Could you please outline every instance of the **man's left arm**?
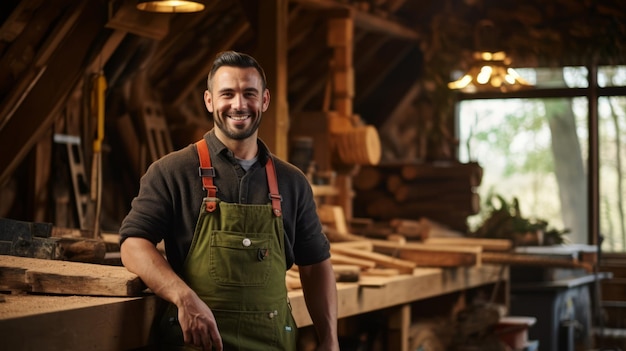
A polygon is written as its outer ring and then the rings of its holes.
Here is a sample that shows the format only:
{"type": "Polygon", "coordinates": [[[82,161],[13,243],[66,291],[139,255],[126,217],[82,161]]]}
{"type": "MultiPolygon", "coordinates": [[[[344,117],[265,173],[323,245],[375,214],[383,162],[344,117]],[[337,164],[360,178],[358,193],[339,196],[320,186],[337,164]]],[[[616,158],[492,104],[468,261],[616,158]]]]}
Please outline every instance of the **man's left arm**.
{"type": "Polygon", "coordinates": [[[335,275],[329,258],[319,263],[299,267],[300,277],[302,285],[305,301],[319,340],[318,350],[339,351],[337,328],[337,293],[335,275]]]}

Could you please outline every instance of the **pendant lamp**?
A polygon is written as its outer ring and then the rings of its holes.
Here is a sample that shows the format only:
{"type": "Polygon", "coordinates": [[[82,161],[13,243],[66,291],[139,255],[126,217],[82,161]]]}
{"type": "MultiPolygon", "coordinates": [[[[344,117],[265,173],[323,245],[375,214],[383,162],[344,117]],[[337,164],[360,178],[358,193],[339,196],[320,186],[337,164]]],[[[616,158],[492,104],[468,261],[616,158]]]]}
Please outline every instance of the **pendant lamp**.
{"type": "Polygon", "coordinates": [[[182,13],[199,12],[205,9],[205,5],[201,1],[197,0],[193,1],[171,0],[139,0],[136,5],[137,9],[144,11],[152,12],[165,13],[182,13]]]}
{"type": "Polygon", "coordinates": [[[495,49],[500,46],[495,37],[496,31],[492,22],[487,20],[483,20],[478,25],[475,34],[475,51],[473,55],[474,62],[467,73],[457,80],[452,82],[448,83],[448,88],[465,92],[498,91],[503,92],[520,90],[532,87],[530,83],[523,78],[510,66],[511,60],[504,51],[495,49]]]}

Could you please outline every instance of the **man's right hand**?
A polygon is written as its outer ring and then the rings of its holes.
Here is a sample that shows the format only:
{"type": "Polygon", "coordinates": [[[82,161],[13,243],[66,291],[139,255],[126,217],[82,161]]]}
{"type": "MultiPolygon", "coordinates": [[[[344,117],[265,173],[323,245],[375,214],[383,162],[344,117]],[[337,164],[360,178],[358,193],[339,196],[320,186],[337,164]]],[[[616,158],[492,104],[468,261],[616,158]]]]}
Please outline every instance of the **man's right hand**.
{"type": "Polygon", "coordinates": [[[183,334],[185,344],[192,345],[206,351],[214,350],[219,351],[223,351],[223,344],[214,315],[208,306],[194,293],[190,292],[186,297],[182,298],[178,305],[178,318],[183,334]]]}
{"type": "Polygon", "coordinates": [[[138,275],[149,288],[157,295],[167,301],[173,303],[177,306],[179,323],[182,329],[185,343],[199,347],[203,350],[208,351],[214,350],[223,351],[223,345],[213,313],[209,308],[185,282],[176,274],[163,256],[149,240],[136,237],[126,238],[120,247],[122,260],[128,270],[138,275]]]}

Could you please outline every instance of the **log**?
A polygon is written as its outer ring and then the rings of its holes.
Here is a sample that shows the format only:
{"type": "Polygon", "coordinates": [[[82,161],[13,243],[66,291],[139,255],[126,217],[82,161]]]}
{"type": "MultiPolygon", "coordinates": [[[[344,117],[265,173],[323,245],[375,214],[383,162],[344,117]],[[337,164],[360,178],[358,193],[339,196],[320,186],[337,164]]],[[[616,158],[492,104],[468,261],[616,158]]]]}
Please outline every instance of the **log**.
{"type": "Polygon", "coordinates": [[[359,171],[353,178],[353,185],[355,189],[360,191],[367,190],[371,190],[377,187],[382,184],[385,177],[380,169],[376,167],[370,166],[362,166],[359,171]]]}
{"type": "Polygon", "coordinates": [[[402,167],[401,172],[402,178],[406,180],[414,180],[420,178],[429,178],[433,179],[450,178],[470,178],[472,186],[478,186],[481,184],[483,172],[482,168],[476,163],[462,163],[450,162],[449,163],[410,165],[406,165],[402,167]]]}
{"type": "Polygon", "coordinates": [[[472,203],[440,202],[415,202],[403,204],[399,204],[391,198],[382,198],[368,204],[366,208],[367,214],[375,218],[387,219],[396,218],[408,218],[431,217],[433,213],[453,213],[464,214],[466,217],[474,214],[478,214],[480,206],[478,194],[474,194],[477,196],[472,196],[472,203]]]}
{"type": "Polygon", "coordinates": [[[402,179],[399,175],[394,174],[389,176],[388,176],[386,180],[386,190],[391,193],[394,193],[404,185],[402,179]]]}
{"type": "Polygon", "coordinates": [[[137,275],[130,272],[123,267],[84,263],[9,256],[0,255],[0,274],[1,278],[0,289],[19,290],[25,292],[71,295],[110,296],[141,296],[146,287],[137,275]]]}
{"type": "Polygon", "coordinates": [[[463,194],[465,195],[474,193],[474,189],[471,185],[455,180],[443,180],[441,181],[430,181],[415,183],[402,183],[398,185],[393,189],[388,189],[393,195],[395,200],[399,202],[404,202],[422,199],[437,199],[449,197],[459,194],[463,194]]]}

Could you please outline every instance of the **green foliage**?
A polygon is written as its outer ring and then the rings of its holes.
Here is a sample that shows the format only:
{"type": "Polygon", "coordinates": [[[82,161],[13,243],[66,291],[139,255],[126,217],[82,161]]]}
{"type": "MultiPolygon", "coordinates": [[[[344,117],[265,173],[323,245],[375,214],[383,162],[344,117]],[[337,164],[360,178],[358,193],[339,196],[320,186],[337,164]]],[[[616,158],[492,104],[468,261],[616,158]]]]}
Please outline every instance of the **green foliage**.
{"type": "Polygon", "coordinates": [[[475,237],[494,238],[511,239],[515,245],[551,245],[562,244],[567,242],[566,234],[570,232],[569,229],[559,230],[550,227],[546,220],[540,219],[533,220],[523,217],[521,213],[518,199],[514,197],[510,204],[500,194],[490,194],[485,203],[488,210],[488,215],[481,225],[471,235],[475,237]]]}

